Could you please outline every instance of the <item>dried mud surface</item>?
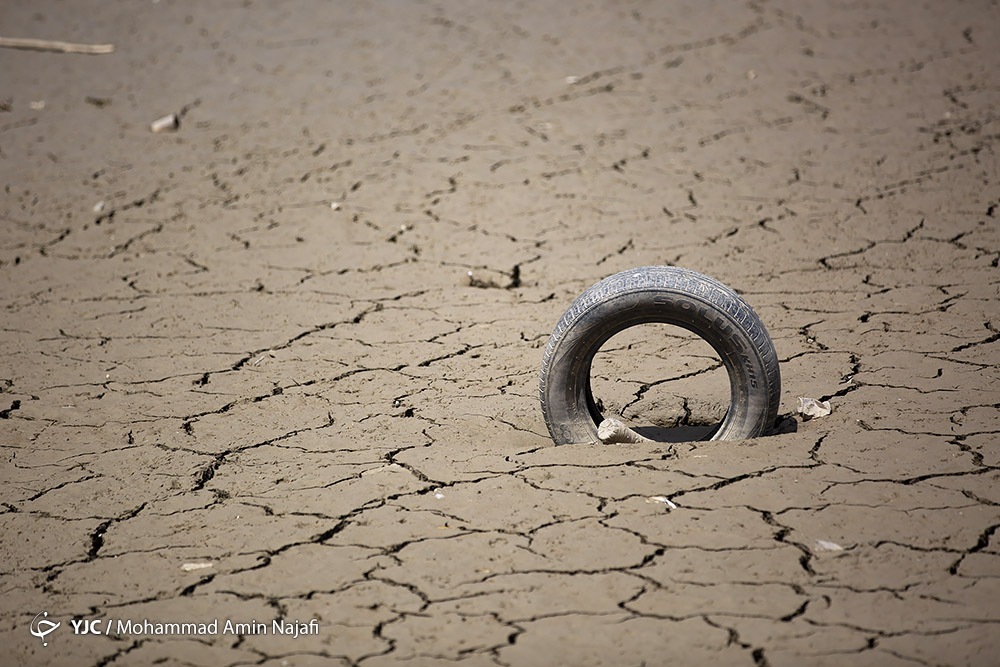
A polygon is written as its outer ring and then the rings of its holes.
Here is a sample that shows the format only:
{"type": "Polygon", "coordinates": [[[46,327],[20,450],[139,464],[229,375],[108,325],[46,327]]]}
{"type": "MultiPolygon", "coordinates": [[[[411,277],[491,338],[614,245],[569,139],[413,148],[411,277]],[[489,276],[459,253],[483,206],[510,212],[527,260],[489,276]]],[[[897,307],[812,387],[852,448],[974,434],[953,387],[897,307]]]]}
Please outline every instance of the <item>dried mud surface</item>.
{"type": "MultiPolygon", "coordinates": [[[[1,643],[13,665],[652,665],[992,665],[1000,648],[1000,268],[1000,81],[1000,9],[995,2],[640,2],[550,3],[88,2],[3,3],[2,34],[117,45],[102,57],[0,49],[0,308],[1,643]],[[675,264],[710,274],[741,292],[767,324],[779,352],[784,389],[778,432],[754,441],[668,445],[552,446],[537,404],[537,369],[550,328],[578,293],[607,274],[646,264],[675,264]],[[68,621],[82,618],[189,622],[318,619],[316,635],[76,636],[68,621]],[[834,414],[805,423],[793,414],[798,395],[832,400],[834,414]],[[28,627],[42,610],[63,624],[43,643],[28,627]],[[182,114],[178,133],[153,134],[149,122],[171,112],[182,114]]],[[[628,390],[638,401],[662,377],[637,378],[628,390]]]]}

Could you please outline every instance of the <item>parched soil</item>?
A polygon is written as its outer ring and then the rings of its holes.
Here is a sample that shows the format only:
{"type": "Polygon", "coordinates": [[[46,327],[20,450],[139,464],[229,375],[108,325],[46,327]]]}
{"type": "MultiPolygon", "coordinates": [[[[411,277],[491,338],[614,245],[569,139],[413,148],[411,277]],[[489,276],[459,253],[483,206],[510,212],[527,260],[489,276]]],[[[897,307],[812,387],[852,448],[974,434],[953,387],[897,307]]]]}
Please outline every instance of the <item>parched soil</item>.
{"type": "MultiPolygon", "coordinates": [[[[106,56],[0,49],[0,481],[0,662],[21,665],[637,666],[642,665],[995,665],[1000,653],[1000,534],[1000,9],[995,1],[850,3],[782,0],[754,2],[325,2],[47,1],[0,4],[0,35],[115,45],[106,56]],[[551,327],[580,291],[615,271],[652,264],[677,264],[732,285],[756,310],[772,334],[781,362],[783,398],[774,434],[749,442],[553,446],[538,407],[538,366],[551,327]],[[807,422],[795,413],[798,396],[830,400],[833,414],[807,422]],[[149,123],[172,112],[181,118],[177,131],[153,133],[149,123]],[[172,634],[166,622],[196,625],[172,634]]],[[[594,383],[627,418],[691,426],[712,409],[711,356],[655,332],[614,348],[594,383]]]]}

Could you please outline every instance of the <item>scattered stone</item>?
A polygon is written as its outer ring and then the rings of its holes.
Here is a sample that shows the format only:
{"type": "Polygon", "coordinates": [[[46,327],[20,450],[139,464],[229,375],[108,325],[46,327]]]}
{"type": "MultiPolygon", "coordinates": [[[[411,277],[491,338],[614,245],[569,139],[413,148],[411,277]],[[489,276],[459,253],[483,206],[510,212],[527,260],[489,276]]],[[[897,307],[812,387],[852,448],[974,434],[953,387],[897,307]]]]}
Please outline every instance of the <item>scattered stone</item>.
{"type": "MultiPolygon", "coordinates": [[[[520,265],[514,265],[510,271],[506,271],[484,267],[479,267],[477,271],[469,270],[464,274],[469,286],[481,289],[502,289],[507,290],[516,289],[522,286],[520,265]]],[[[412,224],[407,227],[412,230],[412,224]]]]}
{"type": "Polygon", "coordinates": [[[151,124],[150,128],[153,133],[159,133],[176,131],[180,125],[179,117],[175,114],[170,114],[154,121],[151,124]]]}
{"type": "Polygon", "coordinates": [[[829,401],[821,401],[813,398],[805,397],[798,397],[798,403],[797,412],[803,416],[805,420],[827,416],[832,413],[832,407],[829,401]]]}
{"type": "Polygon", "coordinates": [[[618,420],[613,418],[607,418],[601,422],[598,428],[598,438],[604,444],[633,443],[656,442],[637,433],[618,420]]]}
{"type": "Polygon", "coordinates": [[[211,568],[215,565],[211,562],[192,562],[190,563],[185,563],[181,565],[181,571],[188,572],[211,568]]]}
{"type": "Polygon", "coordinates": [[[844,551],[844,548],[839,544],[829,541],[817,539],[814,545],[814,552],[839,552],[844,551]]]}

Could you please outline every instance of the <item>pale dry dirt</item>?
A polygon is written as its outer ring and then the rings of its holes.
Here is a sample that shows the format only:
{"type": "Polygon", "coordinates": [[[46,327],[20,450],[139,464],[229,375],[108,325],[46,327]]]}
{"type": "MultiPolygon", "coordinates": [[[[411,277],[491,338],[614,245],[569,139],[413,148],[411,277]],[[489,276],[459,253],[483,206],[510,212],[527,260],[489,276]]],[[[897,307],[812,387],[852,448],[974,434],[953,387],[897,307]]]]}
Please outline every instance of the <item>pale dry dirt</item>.
{"type": "MultiPolygon", "coordinates": [[[[6,665],[758,665],[996,665],[1000,659],[1000,166],[1000,6],[990,0],[910,2],[326,2],[18,1],[0,5],[0,35],[115,44],[110,56],[0,50],[0,308],[1,643],[6,665]],[[648,264],[675,264],[710,274],[738,290],[757,310],[776,341],[785,389],[776,434],[746,442],[645,446],[552,445],[538,407],[537,371],[546,337],[576,295],[606,274],[648,264]],[[206,623],[214,619],[266,623],[268,634],[162,635],[122,632],[118,620],[206,623]],[[793,414],[799,395],[831,400],[833,415],[806,422],[793,414]],[[271,633],[273,619],[319,621],[319,633],[298,638],[271,633]],[[180,131],[154,135],[148,124],[167,113],[181,114],[180,131]],[[73,619],[102,620],[101,637],[73,633],[73,619]],[[61,626],[41,639],[40,612],[61,626]]],[[[685,398],[686,389],[640,405],[664,377],[650,370],[674,350],[662,341],[640,356],[641,339],[600,379],[642,418],[685,398]]],[[[702,354],[689,363],[691,393],[712,367],[702,354]]]]}

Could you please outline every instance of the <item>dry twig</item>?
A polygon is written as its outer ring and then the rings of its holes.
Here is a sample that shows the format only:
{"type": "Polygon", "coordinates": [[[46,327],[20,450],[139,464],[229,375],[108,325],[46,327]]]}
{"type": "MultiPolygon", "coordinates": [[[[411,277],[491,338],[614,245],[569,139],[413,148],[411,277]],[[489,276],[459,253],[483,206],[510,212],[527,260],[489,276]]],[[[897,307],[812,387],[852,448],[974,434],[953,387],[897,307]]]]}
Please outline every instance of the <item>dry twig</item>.
{"type": "Polygon", "coordinates": [[[60,41],[25,38],[18,38],[0,37],[0,47],[19,49],[95,55],[112,53],[115,48],[113,44],[83,44],[60,41]]]}

